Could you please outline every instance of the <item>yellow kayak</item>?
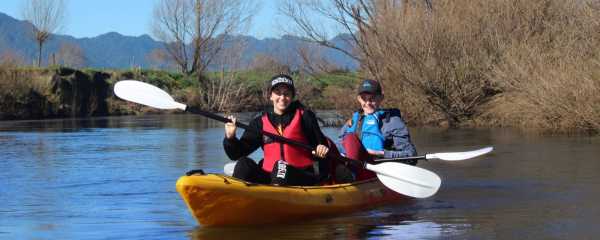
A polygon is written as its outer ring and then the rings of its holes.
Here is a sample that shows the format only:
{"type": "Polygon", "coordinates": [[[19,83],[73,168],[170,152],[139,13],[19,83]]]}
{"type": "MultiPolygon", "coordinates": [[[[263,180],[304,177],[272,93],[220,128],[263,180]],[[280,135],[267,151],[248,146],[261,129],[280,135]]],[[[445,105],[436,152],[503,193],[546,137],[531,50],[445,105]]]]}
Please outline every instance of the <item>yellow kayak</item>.
{"type": "Polygon", "coordinates": [[[353,183],[322,186],[279,186],[255,184],[224,175],[216,174],[181,176],[176,184],[176,188],[188,206],[192,214],[202,226],[222,226],[259,224],[305,220],[316,217],[351,212],[381,206],[386,204],[412,200],[412,198],[397,193],[384,187],[377,178],[353,183]]]}

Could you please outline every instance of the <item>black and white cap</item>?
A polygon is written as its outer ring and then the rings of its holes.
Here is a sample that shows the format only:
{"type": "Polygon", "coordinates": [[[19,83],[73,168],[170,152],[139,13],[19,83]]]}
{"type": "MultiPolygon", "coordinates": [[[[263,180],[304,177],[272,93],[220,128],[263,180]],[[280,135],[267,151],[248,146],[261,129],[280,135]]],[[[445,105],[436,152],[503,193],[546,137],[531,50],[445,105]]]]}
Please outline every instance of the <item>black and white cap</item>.
{"type": "Polygon", "coordinates": [[[283,74],[280,74],[273,76],[269,82],[269,92],[273,90],[272,89],[278,85],[284,84],[288,86],[294,93],[295,95],[295,89],[294,84],[292,79],[289,75],[283,74]]]}

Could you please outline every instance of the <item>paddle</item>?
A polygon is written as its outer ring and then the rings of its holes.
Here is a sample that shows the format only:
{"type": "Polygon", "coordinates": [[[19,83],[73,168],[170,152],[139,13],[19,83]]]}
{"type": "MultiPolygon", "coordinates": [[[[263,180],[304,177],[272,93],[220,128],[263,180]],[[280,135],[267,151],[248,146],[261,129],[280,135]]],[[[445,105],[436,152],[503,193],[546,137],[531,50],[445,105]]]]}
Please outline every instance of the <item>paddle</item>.
{"type": "Polygon", "coordinates": [[[408,157],[399,158],[375,159],[374,162],[389,162],[405,160],[422,160],[437,159],[445,161],[459,161],[468,159],[480,156],[488,153],[492,151],[494,147],[487,147],[472,151],[462,152],[456,152],[436,153],[428,154],[420,156],[408,157]]]}
{"type": "MultiPolygon", "coordinates": [[[[372,164],[364,163],[365,168],[376,173],[379,180],[387,187],[396,192],[409,196],[417,198],[425,198],[431,196],[436,193],[441,184],[441,179],[434,173],[428,170],[405,164],[388,162],[388,163],[373,165],[372,164]]],[[[189,108],[185,105],[177,102],[167,93],[158,87],[142,82],[134,80],[124,80],[116,83],[114,87],[114,91],[115,95],[122,99],[160,109],[178,109],[197,114],[219,121],[226,123],[230,122],[231,120],[213,113],[194,108],[189,108]]],[[[306,144],[254,128],[240,122],[236,122],[236,126],[241,128],[268,136],[275,140],[307,149],[313,151],[312,147],[306,144]]],[[[348,161],[356,161],[342,156],[336,156],[348,161]]]]}

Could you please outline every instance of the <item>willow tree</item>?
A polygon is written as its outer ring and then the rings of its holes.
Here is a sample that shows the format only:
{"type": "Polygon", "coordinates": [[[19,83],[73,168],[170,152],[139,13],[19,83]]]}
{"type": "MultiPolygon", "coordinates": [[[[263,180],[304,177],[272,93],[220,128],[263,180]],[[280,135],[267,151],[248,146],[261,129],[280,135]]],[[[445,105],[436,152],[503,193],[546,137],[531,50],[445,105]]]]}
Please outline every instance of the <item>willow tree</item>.
{"type": "Polygon", "coordinates": [[[23,17],[33,25],[33,35],[38,45],[38,52],[37,67],[41,66],[43,45],[50,37],[54,33],[61,29],[65,20],[65,0],[26,0],[23,6],[23,17]]]}
{"type": "Polygon", "coordinates": [[[154,6],[152,29],[154,37],[163,42],[166,51],[170,57],[176,64],[181,72],[186,74],[203,73],[217,54],[224,48],[227,38],[244,30],[251,21],[251,16],[257,11],[253,1],[247,0],[161,0],[154,6]]]}
{"type": "Polygon", "coordinates": [[[60,45],[60,46],[56,57],[58,61],[57,63],[65,66],[79,68],[85,66],[86,62],[86,58],[85,54],[83,50],[78,44],[65,42],[60,45]]]}
{"type": "Polygon", "coordinates": [[[446,123],[452,126],[457,126],[472,119],[482,112],[482,108],[498,91],[497,86],[489,81],[488,76],[500,53],[499,41],[493,31],[495,25],[485,5],[496,1],[420,0],[288,0],[281,8],[283,14],[289,17],[296,27],[294,30],[310,41],[338,50],[359,61],[364,75],[380,80],[385,86],[387,101],[402,107],[409,121],[425,123],[446,123]],[[328,29],[323,28],[323,18],[329,20],[339,30],[345,33],[344,38],[353,49],[342,48],[329,40],[328,29]]]}

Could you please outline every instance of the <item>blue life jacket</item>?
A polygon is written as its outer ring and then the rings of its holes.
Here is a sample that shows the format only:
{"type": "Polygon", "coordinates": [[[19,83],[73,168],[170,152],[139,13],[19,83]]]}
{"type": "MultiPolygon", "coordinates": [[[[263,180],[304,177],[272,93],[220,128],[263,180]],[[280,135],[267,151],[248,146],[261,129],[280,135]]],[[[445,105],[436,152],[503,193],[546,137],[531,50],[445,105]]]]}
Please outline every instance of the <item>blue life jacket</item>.
{"type": "Polygon", "coordinates": [[[352,119],[352,126],[347,129],[347,132],[353,133],[357,134],[358,138],[360,139],[362,144],[366,149],[371,150],[380,151],[384,150],[384,145],[385,139],[381,131],[382,121],[387,112],[379,110],[371,114],[363,115],[358,112],[354,112],[352,119]],[[360,126],[360,128],[357,132],[357,130],[360,126]]]}

